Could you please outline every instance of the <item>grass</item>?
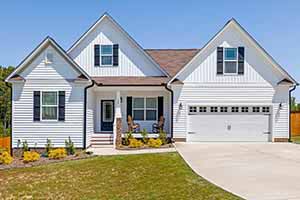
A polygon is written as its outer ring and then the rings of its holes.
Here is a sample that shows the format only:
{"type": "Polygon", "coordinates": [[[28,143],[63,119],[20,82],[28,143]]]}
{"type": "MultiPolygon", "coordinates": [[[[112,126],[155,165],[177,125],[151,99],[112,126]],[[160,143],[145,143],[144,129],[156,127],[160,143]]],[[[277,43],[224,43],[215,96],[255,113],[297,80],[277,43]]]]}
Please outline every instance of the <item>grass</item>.
{"type": "Polygon", "coordinates": [[[292,136],[291,139],[291,141],[296,143],[300,143],[300,136],[292,136]]]}
{"type": "Polygon", "coordinates": [[[186,164],[177,153],[165,153],[163,154],[153,154],[112,156],[96,157],[83,160],[73,161],[28,168],[0,171],[0,199],[6,198],[13,199],[22,199],[26,198],[33,199],[58,199],[144,199],[174,199],[229,200],[241,199],[221,189],[195,174],[186,164]]]}

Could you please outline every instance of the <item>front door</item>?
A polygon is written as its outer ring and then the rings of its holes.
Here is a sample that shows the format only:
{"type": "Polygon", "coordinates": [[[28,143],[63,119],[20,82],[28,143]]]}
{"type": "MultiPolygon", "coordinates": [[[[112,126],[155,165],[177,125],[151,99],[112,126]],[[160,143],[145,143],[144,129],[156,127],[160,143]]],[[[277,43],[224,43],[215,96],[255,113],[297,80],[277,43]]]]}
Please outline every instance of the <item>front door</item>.
{"type": "Polygon", "coordinates": [[[101,100],[101,109],[102,113],[101,118],[101,131],[113,131],[114,112],[114,100],[101,100]]]}

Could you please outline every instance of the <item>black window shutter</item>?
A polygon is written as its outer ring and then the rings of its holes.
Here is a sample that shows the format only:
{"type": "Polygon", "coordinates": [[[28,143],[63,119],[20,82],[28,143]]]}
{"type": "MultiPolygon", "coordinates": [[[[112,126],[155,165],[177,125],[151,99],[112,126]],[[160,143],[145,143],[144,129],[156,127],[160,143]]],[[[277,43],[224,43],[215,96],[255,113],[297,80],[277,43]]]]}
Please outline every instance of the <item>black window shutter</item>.
{"type": "Polygon", "coordinates": [[[132,97],[131,96],[127,96],[127,117],[130,115],[132,118],[132,97]]]}
{"type": "Polygon", "coordinates": [[[217,74],[223,74],[223,47],[217,47],[217,74]]]}
{"type": "Polygon", "coordinates": [[[238,47],[238,74],[244,74],[244,62],[245,48],[243,47],[238,47]]]}
{"type": "Polygon", "coordinates": [[[94,45],[94,65],[96,66],[100,66],[100,45],[94,45]]]}
{"type": "Polygon", "coordinates": [[[40,91],[34,91],[33,104],[33,121],[40,121],[40,91]]]}
{"type": "Polygon", "coordinates": [[[64,121],[65,119],[65,91],[59,91],[59,113],[58,120],[60,121],[64,121]]]}
{"type": "Polygon", "coordinates": [[[118,44],[114,44],[113,47],[113,66],[118,66],[119,58],[119,45],[118,44]]]}
{"type": "Polygon", "coordinates": [[[159,118],[159,117],[164,115],[164,106],[163,108],[164,104],[163,96],[159,96],[158,99],[158,120],[159,118]]]}

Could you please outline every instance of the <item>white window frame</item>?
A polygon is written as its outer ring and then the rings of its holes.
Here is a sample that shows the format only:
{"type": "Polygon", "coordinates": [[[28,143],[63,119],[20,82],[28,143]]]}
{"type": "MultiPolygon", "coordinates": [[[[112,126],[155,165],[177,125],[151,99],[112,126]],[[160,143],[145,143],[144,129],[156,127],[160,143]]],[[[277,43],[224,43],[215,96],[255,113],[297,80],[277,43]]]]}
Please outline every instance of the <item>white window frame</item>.
{"type": "Polygon", "coordinates": [[[137,120],[135,119],[137,121],[157,121],[158,117],[158,97],[149,96],[145,97],[141,97],[135,96],[137,97],[132,97],[132,115],[134,120],[134,109],[135,110],[143,110],[144,112],[144,120],[137,120]],[[144,108],[134,108],[134,99],[136,99],[137,98],[143,98],[144,100],[144,108]],[[147,108],[146,103],[146,99],[149,98],[154,98],[156,102],[156,108],[147,108]],[[148,110],[152,110],[156,111],[156,115],[154,120],[147,120],[146,115],[146,111],[148,110]]]}
{"type": "Polygon", "coordinates": [[[59,96],[58,91],[54,91],[42,90],[44,91],[40,91],[40,121],[51,121],[56,122],[58,121],[59,113],[59,96]],[[57,97],[57,105],[43,105],[43,93],[45,92],[55,92],[57,97]],[[56,119],[43,119],[43,107],[57,107],[57,115],[56,119]]]}
{"type": "Polygon", "coordinates": [[[238,48],[232,47],[224,47],[223,56],[223,74],[226,75],[238,75],[238,48]],[[225,63],[227,62],[236,62],[236,73],[226,73],[225,67],[225,63]],[[226,49],[236,49],[236,59],[234,60],[227,60],[225,54],[226,56],[226,49]]]}
{"type": "Polygon", "coordinates": [[[103,67],[109,66],[113,66],[113,44],[101,44],[100,47],[100,66],[105,66],[103,67]],[[102,46],[111,46],[112,50],[111,54],[102,54],[102,46]],[[111,58],[112,61],[111,64],[102,64],[102,56],[111,56],[112,60],[111,58]]]}

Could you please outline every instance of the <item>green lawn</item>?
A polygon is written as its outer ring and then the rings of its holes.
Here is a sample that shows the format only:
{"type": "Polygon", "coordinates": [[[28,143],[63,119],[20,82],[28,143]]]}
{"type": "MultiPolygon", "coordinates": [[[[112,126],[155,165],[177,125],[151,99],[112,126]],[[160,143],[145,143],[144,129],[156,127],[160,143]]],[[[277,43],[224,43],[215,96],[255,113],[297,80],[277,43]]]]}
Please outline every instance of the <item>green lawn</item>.
{"type": "Polygon", "coordinates": [[[29,198],[38,199],[42,198],[53,199],[155,199],[185,199],[216,200],[218,199],[227,200],[241,199],[225,191],[208,182],[194,173],[185,163],[177,153],[165,153],[163,154],[154,154],[96,157],[83,160],[65,162],[29,168],[0,171],[0,199],[6,198],[17,199],[29,198]]]}
{"type": "Polygon", "coordinates": [[[300,143],[300,136],[294,136],[292,137],[291,138],[292,143],[293,142],[300,143]]]}

